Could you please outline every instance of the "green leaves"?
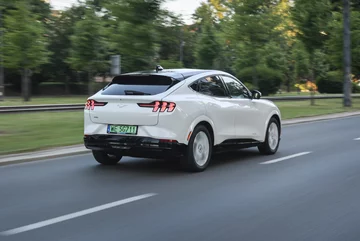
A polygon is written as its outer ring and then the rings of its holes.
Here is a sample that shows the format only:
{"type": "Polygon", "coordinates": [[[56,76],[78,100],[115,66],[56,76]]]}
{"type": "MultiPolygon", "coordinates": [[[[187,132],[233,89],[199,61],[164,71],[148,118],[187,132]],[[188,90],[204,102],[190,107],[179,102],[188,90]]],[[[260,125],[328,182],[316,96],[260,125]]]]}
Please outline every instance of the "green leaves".
{"type": "Polygon", "coordinates": [[[122,56],[122,68],[123,72],[127,72],[155,67],[155,60],[157,57],[157,20],[161,15],[160,4],[165,1],[161,0],[132,0],[128,1],[122,0],[115,0],[108,4],[108,9],[111,9],[111,20],[109,20],[109,27],[107,30],[107,35],[113,52],[122,56]]]}
{"type": "Polygon", "coordinates": [[[37,20],[37,16],[30,11],[30,5],[24,0],[15,2],[14,9],[8,11],[8,13],[4,19],[5,30],[3,38],[3,44],[2,49],[4,64],[7,68],[22,69],[30,69],[35,70],[40,66],[48,62],[49,52],[47,49],[48,40],[45,34],[45,29],[41,21],[37,20]]]}
{"type": "Polygon", "coordinates": [[[78,71],[92,71],[90,72],[98,71],[104,58],[104,53],[103,48],[105,44],[103,37],[100,31],[101,27],[101,20],[95,14],[94,9],[86,9],[84,17],[75,24],[74,29],[74,34],[70,37],[71,43],[70,55],[67,61],[72,67],[74,69],[78,71]]]}
{"type": "Polygon", "coordinates": [[[220,47],[215,36],[213,27],[209,24],[207,23],[202,27],[203,31],[201,32],[199,36],[199,40],[196,46],[196,66],[199,68],[207,69],[208,68],[212,68],[214,64],[215,59],[219,56],[220,52],[219,53],[220,47]]]}
{"type": "Polygon", "coordinates": [[[292,14],[293,19],[299,30],[298,38],[304,43],[308,51],[312,54],[315,50],[323,47],[326,39],[328,38],[328,24],[332,16],[331,13],[331,4],[329,0],[319,0],[315,1],[311,0],[296,0],[295,3],[292,14]]]}
{"type": "MultiPolygon", "coordinates": [[[[341,13],[335,12],[333,15],[332,21],[329,22],[329,39],[326,41],[325,45],[327,52],[327,59],[331,65],[332,69],[343,69],[343,22],[341,13]]],[[[353,73],[358,73],[360,70],[360,41],[359,43],[360,35],[360,11],[353,11],[351,14],[351,36],[352,42],[351,46],[352,66],[353,73]]]]}

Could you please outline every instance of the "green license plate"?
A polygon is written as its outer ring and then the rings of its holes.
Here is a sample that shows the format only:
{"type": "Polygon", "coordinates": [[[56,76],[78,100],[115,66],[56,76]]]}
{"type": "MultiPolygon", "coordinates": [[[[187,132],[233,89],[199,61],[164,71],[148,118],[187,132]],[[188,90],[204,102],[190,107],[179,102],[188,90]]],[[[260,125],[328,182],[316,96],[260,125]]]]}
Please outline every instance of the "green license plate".
{"type": "Polygon", "coordinates": [[[107,133],[118,134],[125,134],[136,135],[137,133],[138,128],[137,126],[121,125],[108,125],[107,133]]]}

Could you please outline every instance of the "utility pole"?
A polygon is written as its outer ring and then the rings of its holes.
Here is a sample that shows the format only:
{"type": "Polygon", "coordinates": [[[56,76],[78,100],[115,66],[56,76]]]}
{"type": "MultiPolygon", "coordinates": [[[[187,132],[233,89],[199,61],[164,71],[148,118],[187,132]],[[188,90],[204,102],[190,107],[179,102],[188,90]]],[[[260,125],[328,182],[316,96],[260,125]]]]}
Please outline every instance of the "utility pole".
{"type": "MultiPolygon", "coordinates": [[[[0,101],[3,101],[5,96],[5,89],[4,76],[3,59],[2,57],[1,59],[2,52],[0,52],[0,94],[0,101]]],[[[3,26],[3,20],[2,7],[0,7],[0,51],[1,51],[2,48],[4,43],[3,42],[3,34],[2,30],[3,26]]]]}
{"type": "Polygon", "coordinates": [[[343,0],[343,4],[344,10],[343,8],[344,28],[344,34],[343,38],[344,44],[343,48],[344,54],[343,53],[344,59],[344,87],[343,85],[344,96],[343,103],[344,107],[351,107],[352,105],[351,94],[352,90],[351,75],[351,40],[350,19],[350,0],[343,0]]]}

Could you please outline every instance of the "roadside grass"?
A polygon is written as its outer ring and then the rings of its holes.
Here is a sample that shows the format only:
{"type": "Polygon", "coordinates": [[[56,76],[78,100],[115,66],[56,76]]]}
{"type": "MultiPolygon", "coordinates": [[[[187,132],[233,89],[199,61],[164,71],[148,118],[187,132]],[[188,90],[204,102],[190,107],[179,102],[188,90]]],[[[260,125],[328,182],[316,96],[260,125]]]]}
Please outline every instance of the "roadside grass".
{"type": "MultiPolygon", "coordinates": [[[[18,97],[7,97],[4,101],[0,101],[0,106],[8,106],[27,105],[31,105],[52,104],[76,104],[85,103],[88,96],[57,96],[55,97],[34,97],[28,102],[24,102],[22,98],[18,97]]],[[[295,92],[284,92],[280,94],[270,95],[273,96],[310,96],[310,94],[308,93],[303,92],[299,93],[295,92]]],[[[318,93],[315,95],[323,95],[318,93]]]]}
{"type": "Polygon", "coordinates": [[[339,113],[343,112],[356,111],[360,110],[360,98],[352,98],[353,106],[349,108],[344,108],[343,106],[342,99],[317,100],[315,100],[315,105],[313,106],[310,105],[310,100],[298,101],[278,101],[274,103],[278,106],[280,110],[282,115],[282,119],[290,119],[294,118],[315,116],[328,114],[339,113]]]}
{"type": "MultiPolygon", "coordinates": [[[[0,114],[0,155],[5,154],[9,154],[37,150],[83,143],[83,111],[70,111],[68,112],[40,112],[34,113],[0,114]]],[[[298,101],[276,102],[282,113],[282,118],[286,119],[335,113],[360,110],[360,99],[353,99],[353,107],[349,108],[343,108],[341,99],[337,100],[315,100],[316,106],[310,106],[310,101],[298,101]]]]}
{"type": "Polygon", "coordinates": [[[34,113],[12,114],[0,114],[0,154],[18,153],[20,152],[44,149],[52,147],[64,146],[82,143],[83,131],[83,111],[70,111],[68,112],[42,112],[34,113]]]}
{"type": "Polygon", "coordinates": [[[9,106],[28,105],[32,105],[53,104],[78,104],[85,103],[87,99],[87,96],[62,96],[58,97],[34,97],[28,102],[24,102],[22,98],[16,97],[11,97],[5,98],[5,100],[4,101],[0,101],[0,106],[9,106]]]}
{"type": "MultiPolygon", "coordinates": [[[[309,96],[309,97],[311,96],[310,92],[299,92],[293,91],[291,92],[286,92],[278,93],[270,95],[271,96],[282,96],[280,97],[287,96],[309,96]]],[[[314,94],[317,96],[322,96],[327,94],[321,94],[317,92],[314,94]]]]}

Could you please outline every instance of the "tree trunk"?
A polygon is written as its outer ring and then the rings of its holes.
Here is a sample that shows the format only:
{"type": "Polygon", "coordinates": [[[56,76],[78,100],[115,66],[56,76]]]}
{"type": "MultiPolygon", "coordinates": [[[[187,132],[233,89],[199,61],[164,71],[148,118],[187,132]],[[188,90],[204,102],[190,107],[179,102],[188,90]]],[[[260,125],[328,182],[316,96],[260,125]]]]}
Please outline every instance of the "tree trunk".
{"type": "Polygon", "coordinates": [[[254,88],[258,88],[258,80],[256,67],[254,64],[253,67],[252,76],[254,88]]]}
{"type": "Polygon", "coordinates": [[[93,95],[93,77],[91,72],[89,69],[88,74],[88,95],[93,95]]]}
{"type": "Polygon", "coordinates": [[[291,90],[291,78],[289,73],[287,73],[285,74],[286,82],[286,91],[289,93],[291,90]]]}
{"type": "MultiPolygon", "coordinates": [[[[3,101],[5,98],[5,83],[4,74],[4,70],[3,66],[1,66],[0,67],[0,101],[3,101]]],[[[1,62],[0,64],[1,65],[1,62]]]]}
{"type": "MultiPolygon", "coordinates": [[[[314,106],[315,105],[315,101],[314,97],[315,93],[315,90],[311,88],[310,93],[310,95],[311,99],[310,97],[311,106],[314,106]]],[[[312,85],[314,82],[314,72],[312,69],[311,73],[311,77],[310,79],[312,85]]]]}
{"type": "MultiPolygon", "coordinates": [[[[1,59],[0,64],[0,101],[4,100],[5,96],[5,85],[4,74],[3,59],[1,59]]],[[[2,29],[3,25],[3,18],[2,9],[0,9],[0,28],[2,29]]],[[[0,41],[2,44],[3,40],[3,34],[2,30],[0,32],[0,41]]]]}
{"type": "Polygon", "coordinates": [[[344,54],[343,53],[344,59],[344,87],[343,85],[344,96],[343,103],[344,107],[352,107],[351,94],[352,85],[351,80],[351,40],[350,19],[350,0],[343,0],[344,6],[343,14],[344,22],[344,34],[343,38],[344,44],[343,48],[344,54]]]}
{"type": "MultiPolygon", "coordinates": [[[[310,81],[312,85],[315,83],[315,70],[313,66],[314,66],[314,52],[311,52],[310,55],[310,62],[311,66],[310,71],[310,81]]],[[[314,97],[315,93],[315,91],[311,86],[310,93],[310,102],[311,106],[314,106],[315,105],[315,101],[314,97]]]]}
{"type": "Polygon", "coordinates": [[[69,78],[66,74],[65,77],[65,93],[66,95],[70,95],[69,82],[69,78]]]}
{"type": "Polygon", "coordinates": [[[28,75],[29,74],[27,69],[23,69],[22,72],[22,95],[23,99],[25,102],[30,101],[30,86],[29,82],[28,75]]]}

